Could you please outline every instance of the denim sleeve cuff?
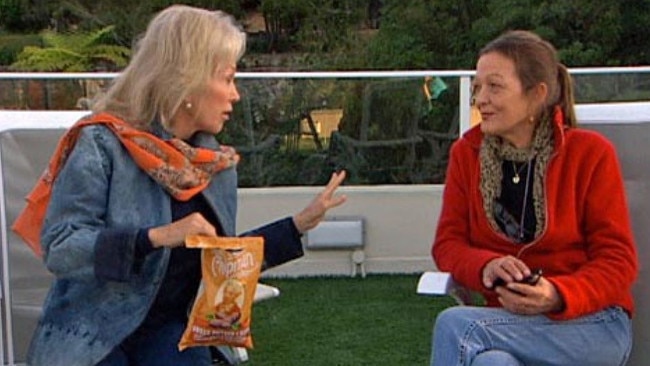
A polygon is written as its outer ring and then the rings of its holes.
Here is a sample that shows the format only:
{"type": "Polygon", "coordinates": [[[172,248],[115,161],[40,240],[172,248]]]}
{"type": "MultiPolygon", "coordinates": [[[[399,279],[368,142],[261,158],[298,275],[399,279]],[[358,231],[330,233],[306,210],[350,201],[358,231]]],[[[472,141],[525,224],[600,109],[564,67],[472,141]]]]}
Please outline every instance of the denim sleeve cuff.
{"type": "Polygon", "coordinates": [[[135,247],[135,251],[133,269],[134,273],[140,273],[144,260],[148,254],[156,250],[151,241],[148,234],[150,228],[146,228],[138,230],[136,238],[135,247]]]}
{"type": "Polygon", "coordinates": [[[95,274],[98,279],[123,282],[127,281],[137,268],[136,261],[136,241],[139,231],[132,229],[105,229],[98,235],[95,247],[94,260],[95,274]]]}
{"type": "Polygon", "coordinates": [[[301,235],[297,229],[291,217],[287,217],[248,232],[243,235],[248,236],[262,236],[265,242],[264,247],[264,257],[263,270],[265,270],[298,258],[304,255],[303,247],[301,239],[301,235]]]}
{"type": "Polygon", "coordinates": [[[135,258],[136,260],[140,259],[144,259],[145,256],[156,249],[149,238],[148,231],[149,233],[149,228],[148,228],[138,230],[136,238],[135,247],[135,258]]]}

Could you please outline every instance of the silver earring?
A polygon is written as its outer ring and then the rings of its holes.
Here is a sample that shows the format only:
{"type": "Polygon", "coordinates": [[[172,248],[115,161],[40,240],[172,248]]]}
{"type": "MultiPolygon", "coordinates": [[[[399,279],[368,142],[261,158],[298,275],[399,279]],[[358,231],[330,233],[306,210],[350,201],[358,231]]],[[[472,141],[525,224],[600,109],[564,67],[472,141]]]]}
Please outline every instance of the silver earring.
{"type": "Polygon", "coordinates": [[[187,109],[191,109],[192,107],[192,103],[190,102],[186,102],[185,107],[187,109]]]}

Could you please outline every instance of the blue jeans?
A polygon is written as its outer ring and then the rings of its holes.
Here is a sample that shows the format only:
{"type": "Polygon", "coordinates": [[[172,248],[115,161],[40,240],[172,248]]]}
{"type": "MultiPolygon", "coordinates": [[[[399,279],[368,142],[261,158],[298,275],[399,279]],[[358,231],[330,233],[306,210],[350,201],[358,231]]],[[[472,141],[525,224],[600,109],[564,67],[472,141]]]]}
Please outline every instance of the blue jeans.
{"type": "Polygon", "coordinates": [[[626,312],[616,306],[596,313],[579,318],[565,321],[554,321],[542,315],[532,316],[517,315],[500,308],[457,306],[446,309],[438,315],[434,328],[431,366],[474,366],[497,365],[517,366],[532,365],[599,365],[608,366],[625,364],[629,356],[632,345],[632,333],[631,322],[626,312]]]}
{"type": "Polygon", "coordinates": [[[98,366],[207,366],[212,364],[211,354],[209,348],[201,346],[188,348],[183,351],[179,351],[177,346],[185,329],[186,324],[181,322],[173,322],[165,325],[154,331],[143,334],[136,337],[131,337],[121,345],[115,348],[109,355],[98,364],[98,366]]]}

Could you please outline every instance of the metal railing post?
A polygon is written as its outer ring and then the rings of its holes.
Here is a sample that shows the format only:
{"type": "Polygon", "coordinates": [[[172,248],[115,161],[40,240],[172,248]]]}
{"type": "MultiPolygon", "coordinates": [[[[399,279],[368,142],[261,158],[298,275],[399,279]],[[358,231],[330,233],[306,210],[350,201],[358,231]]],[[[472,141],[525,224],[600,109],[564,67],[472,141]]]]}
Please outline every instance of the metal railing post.
{"type": "Polygon", "coordinates": [[[460,79],[459,106],[459,113],[460,121],[459,136],[460,136],[471,127],[470,119],[471,119],[471,76],[461,76],[460,79]]]}
{"type": "Polygon", "coordinates": [[[6,202],[4,188],[4,184],[3,163],[1,145],[0,148],[0,224],[1,240],[0,247],[1,252],[2,274],[1,289],[0,293],[2,304],[4,307],[4,322],[0,315],[0,357],[4,365],[14,365],[13,332],[10,286],[9,269],[9,255],[6,210],[6,202]],[[6,354],[5,351],[5,344],[6,346],[6,354]]]}

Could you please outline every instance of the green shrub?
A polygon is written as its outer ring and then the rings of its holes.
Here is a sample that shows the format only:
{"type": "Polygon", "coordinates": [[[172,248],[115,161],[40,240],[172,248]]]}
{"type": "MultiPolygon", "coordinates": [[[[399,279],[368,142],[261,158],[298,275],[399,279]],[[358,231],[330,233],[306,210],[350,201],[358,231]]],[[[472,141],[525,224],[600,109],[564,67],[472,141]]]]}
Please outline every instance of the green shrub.
{"type": "Polygon", "coordinates": [[[40,47],[29,46],[24,48],[17,57],[16,61],[11,64],[11,69],[21,71],[52,71],[80,72],[107,69],[111,70],[123,68],[127,63],[131,52],[128,48],[112,44],[112,36],[114,26],[109,26],[89,32],[59,33],[48,30],[41,32],[44,46],[40,47]]]}
{"type": "Polygon", "coordinates": [[[15,34],[0,34],[0,65],[9,65],[15,62],[19,53],[27,46],[42,46],[43,42],[41,36],[37,34],[27,34],[23,35],[15,34]]]}

